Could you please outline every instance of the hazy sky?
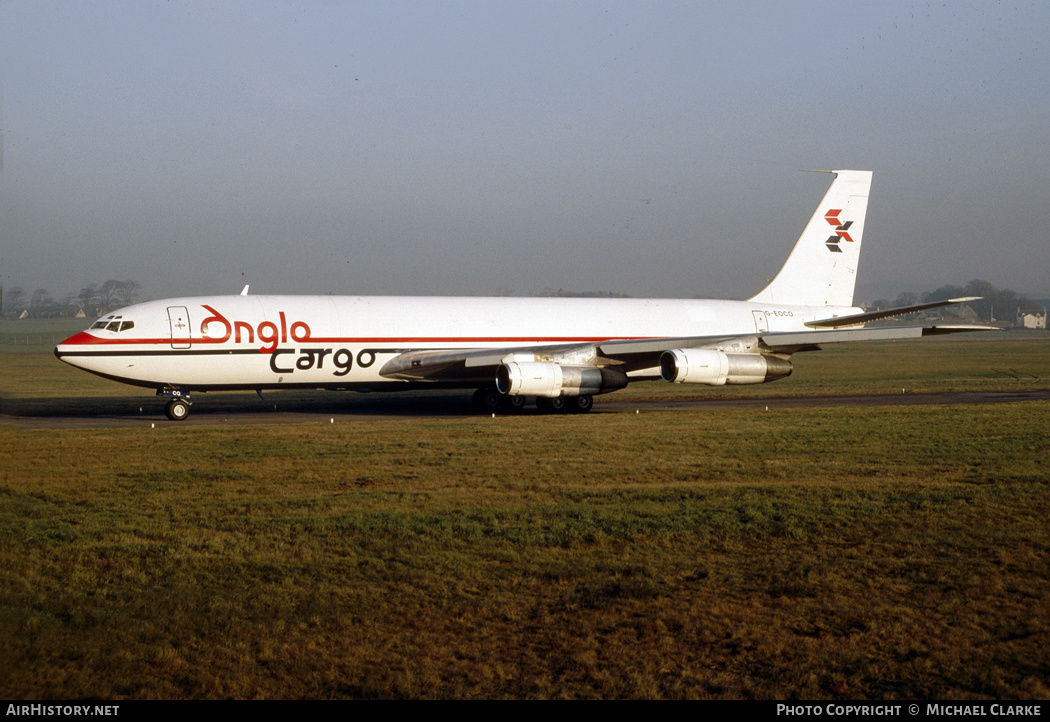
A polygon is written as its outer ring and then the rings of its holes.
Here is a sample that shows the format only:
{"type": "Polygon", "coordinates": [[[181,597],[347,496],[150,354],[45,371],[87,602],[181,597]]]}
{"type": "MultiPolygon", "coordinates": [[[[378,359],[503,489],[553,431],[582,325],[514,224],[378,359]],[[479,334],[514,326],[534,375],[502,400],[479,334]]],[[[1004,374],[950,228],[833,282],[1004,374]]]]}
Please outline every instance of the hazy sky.
{"type": "Polygon", "coordinates": [[[0,10],[0,283],[62,295],[111,278],[139,280],[149,297],[236,292],[247,282],[255,293],[417,294],[532,294],[546,287],[672,297],[747,297],[776,272],[829,184],[830,176],[798,172],[805,167],[873,169],[874,182],[859,276],[859,299],[981,278],[1035,297],[1050,296],[1050,3],[1038,2],[436,2],[80,1],[1,0],[0,10]]]}

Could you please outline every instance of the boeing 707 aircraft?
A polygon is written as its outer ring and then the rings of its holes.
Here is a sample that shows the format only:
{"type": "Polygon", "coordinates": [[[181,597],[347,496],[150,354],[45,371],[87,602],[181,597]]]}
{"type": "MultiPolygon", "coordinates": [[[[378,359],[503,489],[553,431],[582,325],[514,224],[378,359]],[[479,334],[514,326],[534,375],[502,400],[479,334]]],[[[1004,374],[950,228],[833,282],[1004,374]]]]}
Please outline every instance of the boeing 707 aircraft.
{"type": "Polygon", "coordinates": [[[382,390],[453,388],[475,389],[475,400],[487,409],[519,409],[532,397],[543,412],[587,412],[595,395],[620,390],[633,381],[661,379],[670,382],[714,385],[764,383],[790,375],[792,354],[832,343],[909,338],[986,328],[978,326],[863,327],[869,321],[973,299],[963,298],[867,313],[852,305],[872,172],[840,169],[824,197],[779,273],[761,292],[746,301],[661,299],[296,296],[242,295],[176,298],[135,304],[113,312],[55,347],[60,360],[115,381],[152,388],[168,400],[165,414],[174,421],[188,417],[193,391],[288,388],[382,390]]]}

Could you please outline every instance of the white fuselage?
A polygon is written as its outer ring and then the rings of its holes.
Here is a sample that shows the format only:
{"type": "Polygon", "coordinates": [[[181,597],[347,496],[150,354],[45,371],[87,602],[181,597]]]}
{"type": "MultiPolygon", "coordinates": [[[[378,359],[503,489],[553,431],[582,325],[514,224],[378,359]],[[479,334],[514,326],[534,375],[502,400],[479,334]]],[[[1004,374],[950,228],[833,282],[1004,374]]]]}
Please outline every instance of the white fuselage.
{"type": "MultiPolygon", "coordinates": [[[[804,322],[859,312],[859,308],[775,305],[757,301],[648,299],[420,297],[257,296],[253,295],[178,298],[147,302],[123,308],[57,346],[56,355],[68,363],[109,378],[140,386],[197,389],[301,387],[320,388],[375,388],[407,385],[378,375],[385,361],[408,351],[529,347],[600,342],[617,339],[737,336],[766,332],[805,331],[804,322]]],[[[656,367],[633,371],[632,378],[659,377],[656,367]]]]}

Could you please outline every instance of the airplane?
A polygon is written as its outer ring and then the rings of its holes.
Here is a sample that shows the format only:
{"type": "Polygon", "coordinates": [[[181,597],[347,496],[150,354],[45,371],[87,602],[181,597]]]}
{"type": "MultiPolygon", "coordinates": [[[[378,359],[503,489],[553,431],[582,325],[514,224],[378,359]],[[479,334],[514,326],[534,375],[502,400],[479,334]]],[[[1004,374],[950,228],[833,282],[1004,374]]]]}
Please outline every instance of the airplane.
{"type": "Polygon", "coordinates": [[[771,382],[792,374],[791,354],[835,343],[912,338],[989,328],[974,325],[867,327],[867,322],[975,299],[966,297],[870,312],[852,305],[872,175],[872,171],[836,170],[831,185],[778,274],[759,293],[744,301],[683,299],[334,296],[248,295],[247,285],[240,295],[177,298],[139,303],[115,311],[57,345],[54,354],[64,362],[112,380],[153,389],[167,400],[165,414],[174,421],[189,417],[192,392],[297,388],[373,391],[436,388],[474,388],[474,402],[493,412],[519,410],[533,397],[540,412],[581,413],[591,410],[594,396],[616,391],[635,381],[653,380],[714,386],[771,382]]]}

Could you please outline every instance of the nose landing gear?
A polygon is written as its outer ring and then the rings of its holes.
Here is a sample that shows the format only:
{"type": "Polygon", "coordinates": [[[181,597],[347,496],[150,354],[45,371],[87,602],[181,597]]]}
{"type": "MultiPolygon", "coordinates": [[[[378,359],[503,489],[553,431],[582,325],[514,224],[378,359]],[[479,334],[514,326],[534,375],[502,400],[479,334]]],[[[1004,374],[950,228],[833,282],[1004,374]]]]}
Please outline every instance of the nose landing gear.
{"type": "Polygon", "coordinates": [[[189,404],[184,400],[178,399],[169,402],[165,408],[165,413],[168,419],[175,421],[181,421],[188,417],[189,413],[189,404]]]}
{"type": "Polygon", "coordinates": [[[189,415],[191,402],[188,392],[178,389],[169,387],[156,390],[158,395],[170,399],[165,407],[165,414],[167,418],[173,421],[181,421],[186,419],[189,415]]]}

